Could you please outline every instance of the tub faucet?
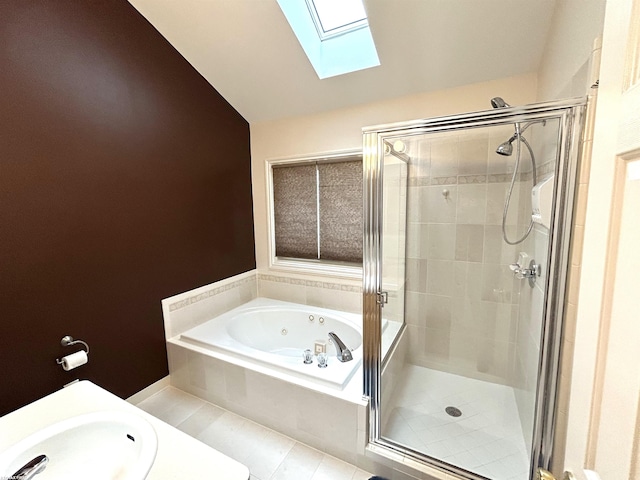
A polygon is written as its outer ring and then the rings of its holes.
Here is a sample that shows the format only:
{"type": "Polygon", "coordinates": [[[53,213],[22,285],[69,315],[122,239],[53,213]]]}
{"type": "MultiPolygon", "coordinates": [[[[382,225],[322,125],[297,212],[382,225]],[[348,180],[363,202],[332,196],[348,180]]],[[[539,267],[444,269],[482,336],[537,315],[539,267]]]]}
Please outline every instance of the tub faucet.
{"type": "Polygon", "coordinates": [[[342,362],[347,362],[353,359],[351,352],[346,346],[334,332],[329,332],[328,334],[335,346],[338,360],[342,362]]]}
{"type": "Polygon", "coordinates": [[[49,459],[46,455],[38,455],[22,467],[9,478],[19,480],[30,480],[36,475],[40,473],[45,469],[49,459]]]}

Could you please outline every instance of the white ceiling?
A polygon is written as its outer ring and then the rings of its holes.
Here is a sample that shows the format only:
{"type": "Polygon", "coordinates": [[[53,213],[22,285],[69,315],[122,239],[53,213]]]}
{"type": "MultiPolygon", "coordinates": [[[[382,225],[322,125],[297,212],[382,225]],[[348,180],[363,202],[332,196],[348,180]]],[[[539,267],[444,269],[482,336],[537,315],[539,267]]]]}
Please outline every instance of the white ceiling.
{"type": "Polygon", "coordinates": [[[538,69],[556,0],[364,0],[372,33],[382,66],[341,76],[319,80],[275,0],[129,0],[190,63],[251,123],[320,112],[390,98],[534,72],[538,69]]]}

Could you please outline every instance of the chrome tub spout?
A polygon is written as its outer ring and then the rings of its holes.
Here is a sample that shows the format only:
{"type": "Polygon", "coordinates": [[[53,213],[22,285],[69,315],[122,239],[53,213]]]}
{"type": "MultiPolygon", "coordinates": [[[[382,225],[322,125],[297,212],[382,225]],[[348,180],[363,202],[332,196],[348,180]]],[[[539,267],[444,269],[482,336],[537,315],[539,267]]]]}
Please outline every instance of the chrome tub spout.
{"type": "Polygon", "coordinates": [[[328,334],[335,346],[338,360],[342,362],[346,362],[351,361],[353,357],[351,352],[341,340],[334,332],[329,332],[328,334]]]}

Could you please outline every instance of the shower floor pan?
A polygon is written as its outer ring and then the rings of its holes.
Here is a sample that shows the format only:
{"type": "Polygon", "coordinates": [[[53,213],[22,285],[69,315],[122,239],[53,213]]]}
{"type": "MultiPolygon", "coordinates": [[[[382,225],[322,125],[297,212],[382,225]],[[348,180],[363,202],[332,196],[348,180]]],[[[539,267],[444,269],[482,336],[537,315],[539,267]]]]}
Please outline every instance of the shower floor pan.
{"type": "Polygon", "coordinates": [[[507,386],[464,377],[423,367],[407,364],[403,371],[403,376],[391,401],[389,417],[382,430],[382,436],[432,457],[496,480],[521,480],[528,477],[529,459],[524,440],[513,389],[507,386]]]}

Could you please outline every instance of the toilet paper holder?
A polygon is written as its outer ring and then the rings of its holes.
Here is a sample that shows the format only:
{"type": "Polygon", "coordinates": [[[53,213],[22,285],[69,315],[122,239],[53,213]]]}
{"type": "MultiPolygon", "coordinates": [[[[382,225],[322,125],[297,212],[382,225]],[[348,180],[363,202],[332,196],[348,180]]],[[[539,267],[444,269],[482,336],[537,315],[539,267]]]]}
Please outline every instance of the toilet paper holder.
{"type": "MultiPolygon", "coordinates": [[[[89,347],[87,343],[81,340],[77,340],[72,337],[73,336],[66,335],[61,339],[60,344],[63,346],[72,346],[78,344],[79,344],[83,345],[85,349],[85,352],[88,356],[89,352],[89,347]]],[[[56,363],[60,365],[60,364],[64,363],[62,359],[56,359],[56,363]]]]}

